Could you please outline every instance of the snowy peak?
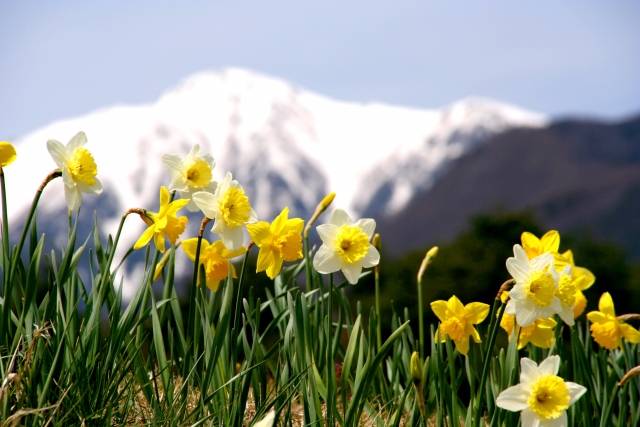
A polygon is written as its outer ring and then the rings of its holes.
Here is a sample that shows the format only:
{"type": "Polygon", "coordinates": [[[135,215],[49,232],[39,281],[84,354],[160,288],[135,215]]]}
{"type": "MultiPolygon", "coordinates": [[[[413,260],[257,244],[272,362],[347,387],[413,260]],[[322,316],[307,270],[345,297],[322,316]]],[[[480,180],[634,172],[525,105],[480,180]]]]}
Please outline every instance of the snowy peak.
{"type": "MultiPolygon", "coordinates": [[[[22,177],[14,181],[14,217],[26,209],[39,179],[32,170],[46,171],[54,167],[45,148],[45,141],[52,138],[65,142],[80,129],[86,131],[106,193],[95,201],[98,210],[103,199],[116,217],[131,206],[155,206],[159,186],[168,183],[168,174],[160,160],[163,153],[185,154],[194,143],[217,159],[215,177],[220,178],[229,170],[245,186],[260,218],[270,219],[284,206],[289,206],[293,214],[307,216],[323,195],[330,191],[337,191],[336,205],[346,208],[356,215],[384,216],[401,210],[417,191],[430,187],[451,161],[497,133],[512,127],[540,127],[547,122],[543,116],[488,99],[468,98],[439,109],[418,109],[374,103],[365,104],[335,100],[294,86],[282,80],[241,69],[232,68],[217,72],[204,72],[192,75],[151,104],[107,108],[76,118],[55,123],[26,136],[19,144],[20,157],[29,159],[30,168],[14,168],[22,177]]],[[[61,186],[54,186],[51,194],[43,198],[43,209],[59,210],[64,208],[61,186]]]]}

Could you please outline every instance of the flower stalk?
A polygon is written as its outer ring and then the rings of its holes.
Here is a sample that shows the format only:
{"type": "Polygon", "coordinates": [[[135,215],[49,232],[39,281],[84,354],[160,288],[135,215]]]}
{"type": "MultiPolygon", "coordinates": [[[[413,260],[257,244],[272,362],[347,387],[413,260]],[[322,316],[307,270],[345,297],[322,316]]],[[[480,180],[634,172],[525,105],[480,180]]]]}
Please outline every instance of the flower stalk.
{"type": "Polygon", "coordinates": [[[426,253],[423,259],[417,274],[417,282],[418,304],[419,350],[420,354],[425,354],[424,339],[424,329],[423,294],[423,277],[431,261],[438,253],[439,249],[437,246],[432,246],[426,253]]]}

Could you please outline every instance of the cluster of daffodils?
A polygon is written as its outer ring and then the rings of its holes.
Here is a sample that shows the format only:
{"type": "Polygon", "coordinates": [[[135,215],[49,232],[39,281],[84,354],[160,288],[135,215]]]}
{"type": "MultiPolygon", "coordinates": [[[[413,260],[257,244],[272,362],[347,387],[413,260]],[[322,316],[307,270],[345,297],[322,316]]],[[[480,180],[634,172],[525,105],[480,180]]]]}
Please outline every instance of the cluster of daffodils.
{"type": "MultiPolygon", "coordinates": [[[[574,325],[574,319],[582,315],[586,308],[587,300],[583,292],[594,284],[596,278],[588,269],[576,265],[572,251],[559,252],[560,244],[560,234],[553,229],[539,238],[528,232],[522,233],[521,244],[513,245],[514,256],[507,259],[506,266],[515,284],[509,292],[504,292],[501,298],[507,303],[501,325],[512,338],[518,328],[518,347],[522,348],[529,342],[538,347],[551,348],[555,342],[556,315],[566,324],[570,326],[574,325]]],[[[591,331],[595,341],[604,348],[614,349],[620,346],[623,338],[633,343],[640,343],[640,331],[625,323],[623,318],[616,317],[611,296],[605,292],[600,299],[599,310],[588,313],[587,318],[592,322],[591,331]]]]}
{"type": "MultiPolygon", "coordinates": [[[[272,222],[258,221],[257,216],[243,187],[227,172],[221,182],[215,182],[213,177],[214,159],[208,155],[201,155],[197,145],[184,157],[171,154],[162,157],[171,174],[170,186],[161,188],[159,213],[145,212],[143,217],[148,227],[135,244],[134,249],[142,248],[153,238],[159,252],[164,251],[164,235],[174,245],[178,244],[177,239],[186,228],[187,216],[177,216],[178,211],[183,208],[193,211],[200,210],[206,219],[213,222],[211,231],[219,240],[210,241],[202,237],[189,238],[180,243],[187,257],[204,268],[206,286],[215,292],[222,281],[237,274],[231,260],[248,252],[249,246],[245,244],[245,233],[259,250],[256,271],[264,273],[273,280],[281,271],[284,263],[302,259],[302,236],[304,221],[299,218],[289,218],[289,211],[286,206],[272,222]],[[170,191],[182,198],[171,201],[170,191]]],[[[352,220],[344,210],[336,209],[327,223],[316,227],[322,243],[313,260],[313,264],[318,272],[326,274],[341,271],[349,283],[356,284],[363,268],[373,267],[379,263],[379,252],[370,244],[376,223],[371,219],[352,220]]],[[[321,210],[325,209],[329,203],[324,203],[321,210]]]]}
{"type": "MultiPolygon", "coordinates": [[[[222,281],[237,274],[231,260],[246,253],[252,244],[258,247],[257,272],[264,272],[273,280],[281,271],[284,263],[302,259],[302,237],[304,222],[301,218],[289,218],[289,210],[285,207],[272,222],[259,221],[244,188],[227,172],[219,183],[214,180],[215,161],[211,155],[202,153],[196,144],[185,156],[167,154],[161,157],[170,174],[169,184],[160,188],[158,211],[131,208],[127,213],[138,213],[147,227],[134,244],[134,249],[141,249],[152,241],[159,252],[164,253],[168,243],[176,247],[181,246],[188,258],[202,266],[205,273],[204,281],[209,289],[216,291],[222,281]],[[193,212],[201,211],[204,216],[203,225],[212,221],[211,233],[217,237],[210,241],[201,235],[181,241],[178,240],[187,228],[188,217],[179,213],[184,209],[193,212]],[[246,244],[246,234],[252,243],[246,244]]],[[[341,271],[349,283],[356,284],[363,269],[378,265],[380,255],[371,242],[376,223],[371,219],[352,220],[345,211],[338,209],[333,212],[329,223],[316,227],[322,243],[313,260],[313,264],[318,272],[326,274],[341,271]]],[[[64,182],[65,196],[70,213],[81,207],[83,193],[99,194],[103,187],[97,176],[98,170],[94,157],[86,147],[87,138],[84,132],[79,132],[65,145],[55,140],[48,140],[47,147],[57,167],[50,179],[61,176],[64,182]]],[[[16,154],[14,146],[8,142],[0,141],[0,170],[14,161],[16,154]]],[[[326,208],[333,198],[323,201],[314,218],[326,208]]]]}

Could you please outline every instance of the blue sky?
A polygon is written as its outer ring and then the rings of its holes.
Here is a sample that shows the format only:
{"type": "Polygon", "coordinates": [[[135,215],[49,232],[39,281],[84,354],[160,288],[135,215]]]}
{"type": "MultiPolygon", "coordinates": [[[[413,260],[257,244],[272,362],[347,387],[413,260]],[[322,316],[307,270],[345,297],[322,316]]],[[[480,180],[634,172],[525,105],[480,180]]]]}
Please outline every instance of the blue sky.
{"type": "Polygon", "coordinates": [[[631,0],[494,1],[295,1],[122,1],[0,1],[0,138],[14,138],[49,122],[114,104],[150,102],[192,72],[231,66],[243,67],[277,76],[331,97],[357,101],[377,101],[422,107],[436,107],[470,95],[492,97],[556,116],[587,115],[616,118],[640,111],[640,2],[631,0]]]}

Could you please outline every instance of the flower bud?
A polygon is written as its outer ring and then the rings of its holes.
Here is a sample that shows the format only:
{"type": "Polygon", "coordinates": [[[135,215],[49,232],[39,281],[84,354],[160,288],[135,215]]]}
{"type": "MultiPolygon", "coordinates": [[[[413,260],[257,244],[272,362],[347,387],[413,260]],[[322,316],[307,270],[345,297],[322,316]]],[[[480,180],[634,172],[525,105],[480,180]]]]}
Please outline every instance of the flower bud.
{"type": "Polygon", "coordinates": [[[410,373],[413,380],[414,384],[419,385],[422,381],[422,364],[418,352],[414,351],[411,356],[410,363],[410,373]]]}

